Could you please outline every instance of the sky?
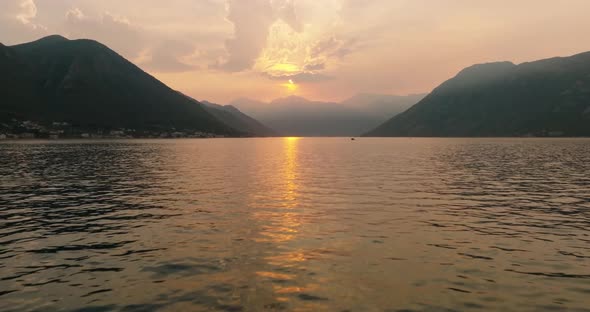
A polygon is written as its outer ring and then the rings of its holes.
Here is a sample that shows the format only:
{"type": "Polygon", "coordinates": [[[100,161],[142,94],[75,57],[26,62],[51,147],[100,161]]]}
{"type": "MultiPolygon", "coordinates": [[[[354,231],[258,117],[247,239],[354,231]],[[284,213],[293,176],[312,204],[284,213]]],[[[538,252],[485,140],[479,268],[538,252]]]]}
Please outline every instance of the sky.
{"type": "Polygon", "coordinates": [[[590,17],[590,1],[586,0],[339,0],[55,0],[0,0],[0,42],[9,45],[31,41],[52,34],[59,34],[71,39],[88,38],[102,42],[170,86],[195,98],[225,104],[236,98],[244,97],[266,101],[291,95],[326,101],[339,101],[359,93],[408,94],[429,92],[435,87],[471,64],[498,61],[510,61],[518,63],[556,56],[566,56],[590,50],[590,17]]]}

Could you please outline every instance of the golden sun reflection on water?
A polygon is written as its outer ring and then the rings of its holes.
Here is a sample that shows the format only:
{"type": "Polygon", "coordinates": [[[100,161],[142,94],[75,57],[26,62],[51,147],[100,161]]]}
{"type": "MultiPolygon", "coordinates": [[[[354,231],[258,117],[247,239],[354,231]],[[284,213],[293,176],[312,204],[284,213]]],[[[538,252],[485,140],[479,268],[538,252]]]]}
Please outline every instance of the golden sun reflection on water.
{"type": "Polygon", "coordinates": [[[269,263],[273,265],[284,266],[292,266],[300,262],[308,261],[308,256],[302,251],[298,250],[296,251],[291,251],[279,254],[274,256],[268,257],[266,259],[269,263]]]}
{"type": "Polygon", "coordinates": [[[273,184],[271,196],[277,199],[276,205],[269,207],[254,214],[257,219],[261,220],[265,223],[260,232],[262,237],[255,240],[259,242],[268,241],[277,243],[291,241],[296,237],[302,224],[301,221],[301,214],[295,210],[299,204],[298,198],[299,194],[298,171],[298,145],[301,138],[295,137],[286,137],[281,141],[282,149],[280,160],[273,170],[278,178],[274,181],[268,181],[273,184]]]}
{"type": "Polygon", "coordinates": [[[297,155],[297,149],[298,141],[301,139],[297,137],[286,137],[284,140],[284,159],[283,178],[285,182],[285,189],[283,198],[283,202],[284,206],[288,208],[294,208],[297,204],[297,192],[298,188],[297,179],[298,178],[297,173],[298,162],[297,155]]]}
{"type": "Polygon", "coordinates": [[[292,280],[295,276],[291,274],[283,274],[274,272],[260,271],[259,271],[255,273],[257,274],[257,275],[262,277],[266,277],[274,279],[287,280],[292,280]]]}
{"type": "Polygon", "coordinates": [[[256,266],[253,277],[256,287],[256,292],[253,298],[270,298],[279,307],[292,307],[297,306],[304,310],[319,310],[325,302],[310,294],[317,292],[321,287],[319,281],[323,281],[319,277],[308,275],[307,266],[314,260],[322,259],[325,251],[315,248],[310,250],[309,246],[302,246],[302,239],[308,234],[310,222],[310,215],[305,201],[301,194],[305,191],[304,187],[307,175],[302,159],[301,149],[305,139],[297,137],[284,137],[275,141],[276,153],[272,154],[272,161],[262,168],[265,179],[259,181],[265,191],[254,195],[250,203],[251,213],[256,225],[255,235],[251,238],[254,243],[264,245],[264,254],[259,257],[260,263],[256,266]],[[260,205],[260,200],[266,200],[268,204],[260,205]]]}
{"type": "Polygon", "coordinates": [[[285,137],[279,143],[282,147],[279,159],[273,169],[277,178],[273,183],[272,194],[277,200],[275,206],[256,212],[256,217],[264,223],[259,233],[262,237],[255,241],[259,242],[272,243],[277,250],[268,253],[264,258],[266,265],[255,273],[262,283],[271,283],[270,289],[273,294],[273,298],[278,302],[287,302],[291,299],[288,295],[303,293],[317,289],[317,285],[312,285],[307,282],[300,283],[295,281],[301,278],[296,273],[297,267],[307,260],[303,251],[292,245],[296,243],[304,225],[300,198],[301,176],[298,150],[301,139],[297,137],[285,137]]]}

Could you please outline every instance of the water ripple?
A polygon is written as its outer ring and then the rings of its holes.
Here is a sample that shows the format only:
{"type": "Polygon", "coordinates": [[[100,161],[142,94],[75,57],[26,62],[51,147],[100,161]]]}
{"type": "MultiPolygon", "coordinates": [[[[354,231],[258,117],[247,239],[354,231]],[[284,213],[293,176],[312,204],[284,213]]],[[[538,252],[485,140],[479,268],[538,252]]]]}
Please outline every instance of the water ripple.
{"type": "Polygon", "coordinates": [[[152,311],[156,310],[233,311],[289,310],[340,311],[453,311],[472,310],[521,311],[565,310],[590,312],[590,187],[590,139],[360,139],[278,139],[267,139],[28,142],[0,144],[0,308],[7,311],[152,311]]]}

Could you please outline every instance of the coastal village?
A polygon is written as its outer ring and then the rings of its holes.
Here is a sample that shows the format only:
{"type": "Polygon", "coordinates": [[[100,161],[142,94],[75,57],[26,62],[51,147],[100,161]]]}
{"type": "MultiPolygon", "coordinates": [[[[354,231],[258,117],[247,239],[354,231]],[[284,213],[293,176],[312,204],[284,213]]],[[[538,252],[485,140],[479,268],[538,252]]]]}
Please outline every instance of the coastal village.
{"type": "Polygon", "coordinates": [[[26,120],[22,121],[13,119],[9,122],[0,123],[0,140],[41,139],[49,139],[53,140],[62,139],[120,139],[143,138],[222,138],[226,136],[218,134],[196,131],[170,129],[162,130],[146,130],[138,131],[134,129],[119,128],[113,129],[92,129],[80,127],[67,122],[56,121],[49,124],[42,124],[34,121],[26,120]]]}

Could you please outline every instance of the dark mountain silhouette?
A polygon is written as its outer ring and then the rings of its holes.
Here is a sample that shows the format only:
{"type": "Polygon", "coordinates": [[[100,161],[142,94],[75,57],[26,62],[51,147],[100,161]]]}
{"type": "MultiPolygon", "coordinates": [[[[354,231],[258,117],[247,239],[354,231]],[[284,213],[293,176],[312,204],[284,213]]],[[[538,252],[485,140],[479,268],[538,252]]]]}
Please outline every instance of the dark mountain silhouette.
{"type": "Polygon", "coordinates": [[[0,95],[0,119],[14,118],[32,120],[39,122],[65,121],[84,127],[109,128],[131,128],[141,130],[157,130],[166,129],[191,130],[234,135],[238,132],[217,119],[202,107],[162,83],[102,44],[91,40],[71,40],[58,36],[50,36],[34,42],[8,47],[0,45],[0,83],[2,91],[0,95]]]}
{"type": "Polygon", "coordinates": [[[255,119],[245,114],[235,107],[231,105],[222,105],[211,103],[207,101],[201,101],[201,103],[209,113],[227,125],[247,135],[258,136],[277,136],[276,132],[270,128],[264,125],[255,119]]]}
{"type": "Polygon", "coordinates": [[[231,104],[275,130],[281,135],[296,136],[357,136],[371,129],[393,115],[403,111],[420,100],[424,95],[398,96],[370,94],[361,94],[340,103],[330,102],[311,101],[301,97],[293,96],[277,99],[269,103],[244,98],[235,100],[231,104]]]}
{"type": "Polygon", "coordinates": [[[485,64],[472,66],[463,70],[455,77],[445,82],[420,102],[405,112],[392,118],[367,134],[369,136],[590,136],[590,52],[568,57],[553,58],[517,65],[507,62],[485,64]]]}

